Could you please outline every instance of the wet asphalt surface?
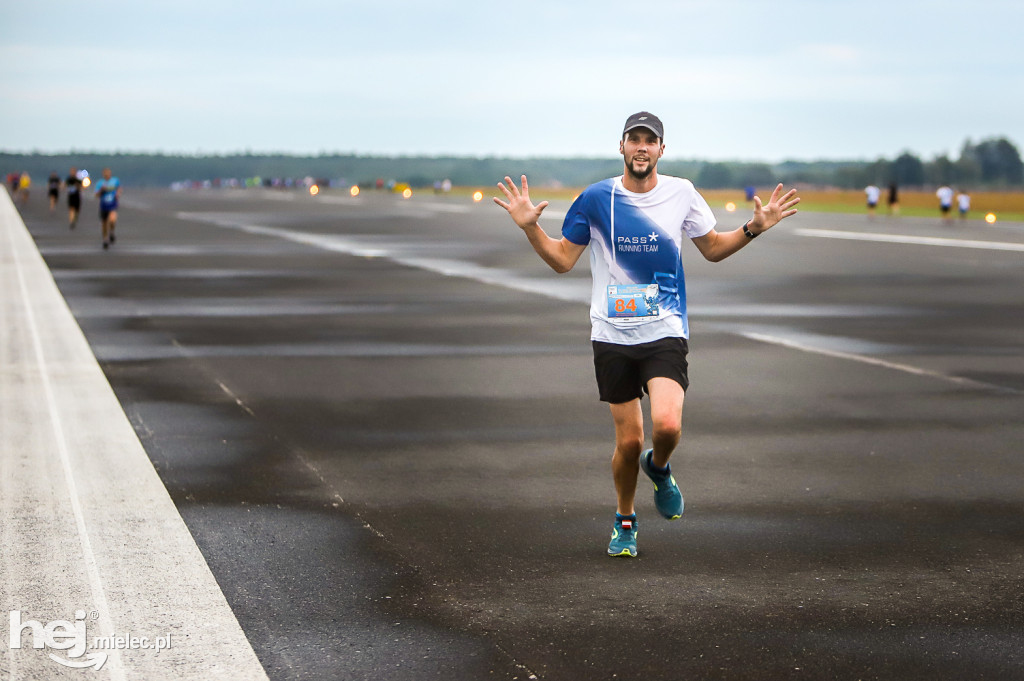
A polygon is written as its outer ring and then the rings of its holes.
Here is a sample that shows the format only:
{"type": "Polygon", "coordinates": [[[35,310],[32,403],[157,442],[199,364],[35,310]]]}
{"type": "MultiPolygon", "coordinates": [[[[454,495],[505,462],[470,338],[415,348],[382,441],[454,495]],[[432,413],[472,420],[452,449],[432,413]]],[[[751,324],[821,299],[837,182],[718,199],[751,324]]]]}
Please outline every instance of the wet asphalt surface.
{"type": "MultiPolygon", "coordinates": [[[[22,214],[119,398],[271,679],[1010,679],[1024,676],[1024,252],[849,241],[803,236],[800,229],[828,229],[1024,243],[1024,225],[800,214],[720,265],[701,262],[695,247],[684,252],[691,313],[691,381],[674,469],[686,499],[686,516],[674,524],[658,518],[645,480],[638,496],[640,558],[610,560],[605,553],[615,503],[610,472],[612,429],[607,407],[597,400],[588,339],[588,265],[561,277],[548,272],[500,208],[455,197],[333,194],[127,191],[115,246],[103,252],[92,201],[74,233],[37,198],[22,214]],[[750,338],[750,333],[810,348],[813,352],[750,338]]],[[[545,223],[554,234],[566,205],[555,202],[545,223]]],[[[716,208],[723,226],[742,221],[716,208]]]]}

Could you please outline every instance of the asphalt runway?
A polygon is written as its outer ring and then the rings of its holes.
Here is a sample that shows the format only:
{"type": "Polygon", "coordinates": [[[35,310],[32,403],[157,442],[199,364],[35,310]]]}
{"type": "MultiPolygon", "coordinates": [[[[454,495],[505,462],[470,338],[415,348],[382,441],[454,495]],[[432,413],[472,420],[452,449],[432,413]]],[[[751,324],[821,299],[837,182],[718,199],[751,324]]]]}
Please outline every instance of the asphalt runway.
{"type": "MultiPolygon", "coordinates": [[[[171,193],[127,189],[114,248],[102,251],[94,202],[88,202],[75,232],[37,196],[22,215],[163,481],[271,679],[855,679],[1024,679],[1024,225],[800,213],[720,265],[703,262],[695,248],[684,251],[691,320],[691,380],[674,470],[686,498],[686,515],[676,523],[659,519],[645,479],[638,497],[639,559],[609,559],[605,554],[615,504],[610,472],[612,425],[594,385],[588,321],[589,273],[585,260],[568,276],[550,273],[499,207],[458,197],[284,193],[258,190],[171,193]]],[[[554,201],[544,226],[555,234],[568,204],[554,201]]],[[[745,220],[715,207],[723,227],[745,220]]]]}

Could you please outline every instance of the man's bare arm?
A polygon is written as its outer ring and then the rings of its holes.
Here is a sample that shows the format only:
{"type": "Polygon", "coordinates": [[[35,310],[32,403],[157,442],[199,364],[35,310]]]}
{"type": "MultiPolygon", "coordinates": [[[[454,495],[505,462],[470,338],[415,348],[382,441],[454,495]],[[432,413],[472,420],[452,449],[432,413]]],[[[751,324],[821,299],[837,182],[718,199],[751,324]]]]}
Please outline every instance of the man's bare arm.
{"type": "MultiPolygon", "coordinates": [[[[798,212],[795,206],[801,201],[796,195],[796,189],[792,189],[780,196],[783,186],[780,182],[773,192],[768,204],[763,207],[759,197],[754,197],[755,206],[754,215],[746,226],[749,232],[755,236],[769,229],[782,220],[798,212]]],[[[694,243],[705,258],[712,262],[718,262],[730,256],[742,248],[752,239],[744,234],[743,227],[732,231],[721,233],[714,229],[704,236],[693,239],[694,243]]]]}
{"type": "Polygon", "coordinates": [[[534,206],[529,197],[527,178],[524,174],[521,178],[522,190],[506,175],[504,183],[499,182],[498,186],[506,196],[507,201],[502,201],[495,196],[494,202],[506,210],[515,223],[522,229],[537,254],[556,272],[565,273],[572,269],[587,246],[577,244],[565,238],[555,239],[549,236],[538,223],[539,217],[548,204],[546,200],[534,206]]]}

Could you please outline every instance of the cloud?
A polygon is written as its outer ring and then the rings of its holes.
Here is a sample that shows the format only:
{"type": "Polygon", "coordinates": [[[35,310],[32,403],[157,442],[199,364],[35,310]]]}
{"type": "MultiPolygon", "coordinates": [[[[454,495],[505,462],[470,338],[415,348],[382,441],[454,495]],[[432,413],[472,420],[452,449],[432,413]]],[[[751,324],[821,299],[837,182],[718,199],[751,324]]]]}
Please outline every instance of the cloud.
{"type": "Polygon", "coordinates": [[[819,61],[834,65],[839,65],[849,67],[855,67],[864,65],[864,55],[861,50],[850,45],[834,43],[813,43],[801,46],[797,49],[803,59],[819,61]]]}

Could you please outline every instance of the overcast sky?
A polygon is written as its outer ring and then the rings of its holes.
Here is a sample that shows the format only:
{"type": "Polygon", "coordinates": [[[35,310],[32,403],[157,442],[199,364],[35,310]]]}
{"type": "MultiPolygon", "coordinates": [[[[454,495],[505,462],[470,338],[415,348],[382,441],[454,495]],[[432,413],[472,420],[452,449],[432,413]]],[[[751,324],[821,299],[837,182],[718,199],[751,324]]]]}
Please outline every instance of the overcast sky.
{"type": "Polygon", "coordinates": [[[944,152],[956,157],[964,140],[1003,135],[1024,146],[1024,2],[991,0],[962,2],[685,0],[672,2],[450,1],[152,0],[52,1],[0,0],[0,151],[69,150],[196,152],[277,151],[304,153],[615,156],[622,125],[628,114],[644,108],[659,114],[666,126],[667,158],[764,160],[892,157],[907,149],[927,159],[944,152]]]}

